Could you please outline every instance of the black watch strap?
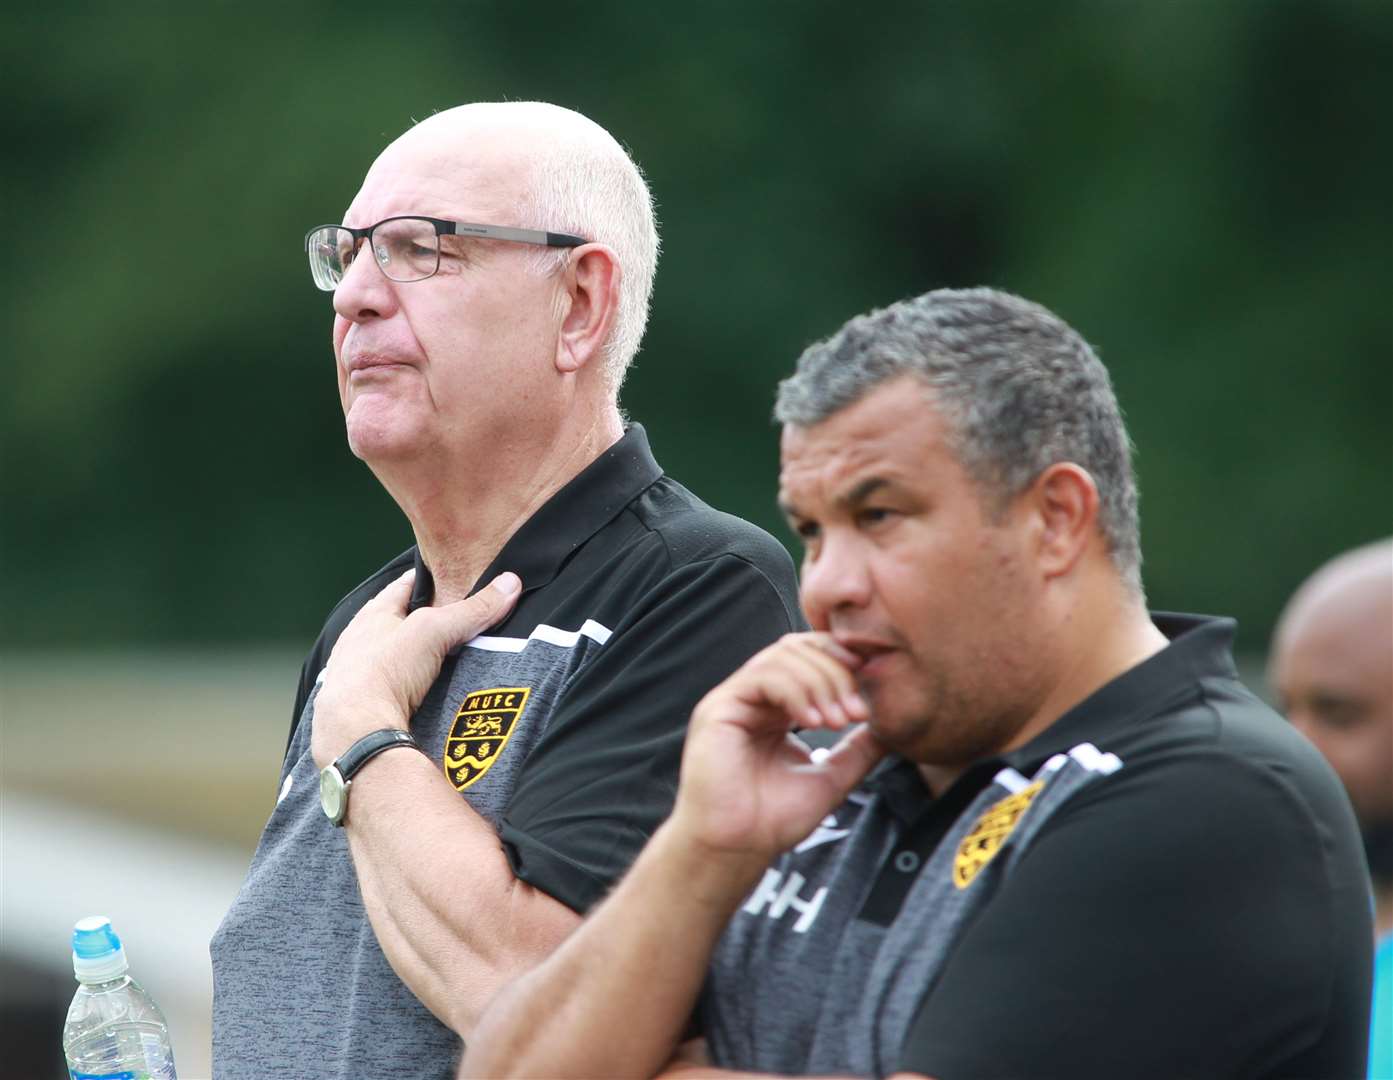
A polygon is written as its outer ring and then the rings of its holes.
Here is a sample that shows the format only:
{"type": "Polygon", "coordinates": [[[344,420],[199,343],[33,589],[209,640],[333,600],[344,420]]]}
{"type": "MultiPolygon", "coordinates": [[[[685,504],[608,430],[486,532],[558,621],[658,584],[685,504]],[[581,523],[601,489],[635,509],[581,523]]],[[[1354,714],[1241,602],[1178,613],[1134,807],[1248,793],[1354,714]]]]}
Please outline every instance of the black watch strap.
{"type": "Polygon", "coordinates": [[[343,781],[348,781],[361,769],[366,762],[379,753],[395,746],[408,746],[420,750],[419,746],[409,732],[398,729],[383,729],[364,736],[351,745],[333,764],[343,781]]]}

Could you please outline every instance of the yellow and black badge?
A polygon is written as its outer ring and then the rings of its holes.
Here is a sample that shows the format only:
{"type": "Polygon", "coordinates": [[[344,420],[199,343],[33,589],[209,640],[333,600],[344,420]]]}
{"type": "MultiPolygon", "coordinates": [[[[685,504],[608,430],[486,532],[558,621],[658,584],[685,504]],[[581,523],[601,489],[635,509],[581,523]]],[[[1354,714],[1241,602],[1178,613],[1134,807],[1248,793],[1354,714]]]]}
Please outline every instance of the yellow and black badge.
{"type": "Polygon", "coordinates": [[[530,693],[530,687],[501,687],[470,692],[463,701],[445,743],[443,754],[444,772],[458,790],[464,790],[482,777],[498,758],[519,720],[530,693]]]}
{"type": "Polygon", "coordinates": [[[953,865],[953,882],[958,889],[965,889],[998,852],[1044,785],[1041,779],[997,802],[983,812],[972,829],[959,845],[953,865]]]}

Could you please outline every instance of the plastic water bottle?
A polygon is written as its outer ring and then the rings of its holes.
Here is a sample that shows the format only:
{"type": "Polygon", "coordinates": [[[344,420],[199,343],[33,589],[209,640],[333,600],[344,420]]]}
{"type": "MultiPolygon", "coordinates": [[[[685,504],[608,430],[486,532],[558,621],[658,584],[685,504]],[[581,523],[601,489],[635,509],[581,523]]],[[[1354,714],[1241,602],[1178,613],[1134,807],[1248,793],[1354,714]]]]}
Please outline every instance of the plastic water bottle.
{"type": "Polygon", "coordinates": [[[78,921],[73,932],[73,969],[80,984],[69,1009],[63,1033],[63,1048],[72,1080],[176,1080],[167,1024],[159,1008],[140,986],[126,974],[128,967],[125,951],[107,916],[93,916],[78,921]]]}

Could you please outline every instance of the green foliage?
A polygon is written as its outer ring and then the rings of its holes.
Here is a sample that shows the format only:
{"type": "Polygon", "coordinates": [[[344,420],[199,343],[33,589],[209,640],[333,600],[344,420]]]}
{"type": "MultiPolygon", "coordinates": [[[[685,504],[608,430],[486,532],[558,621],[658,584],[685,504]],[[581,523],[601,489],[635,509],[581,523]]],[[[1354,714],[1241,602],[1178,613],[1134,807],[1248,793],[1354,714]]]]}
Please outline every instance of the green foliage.
{"type": "Polygon", "coordinates": [[[6,330],[8,360],[0,410],[0,539],[4,645],[311,637],[338,596],[412,540],[404,520],[344,445],[328,342],[330,306],[309,280],[299,242],[307,226],[339,218],[374,154],[413,120],[460,101],[539,98],[581,109],[617,133],[644,166],[659,200],[665,247],[649,335],[624,397],[671,471],[714,503],[780,530],[772,504],[778,442],[768,420],[773,387],[803,347],[854,313],[931,287],[987,283],[1053,306],[1096,344],[1112,370],[1139,450],[1148,587],[1156,604],[1239,614],[1249,649],[1261,646],[1286,592],[1328,554],[1391,531],[1391,281],[1390,54],[1393,12],[1383,0],[1135,3],[792,3],[435,3],[389,19],[363,4],[247,4],[139,11],[96,4],[4,18],[0,72],[5,84],[6,330]]]}

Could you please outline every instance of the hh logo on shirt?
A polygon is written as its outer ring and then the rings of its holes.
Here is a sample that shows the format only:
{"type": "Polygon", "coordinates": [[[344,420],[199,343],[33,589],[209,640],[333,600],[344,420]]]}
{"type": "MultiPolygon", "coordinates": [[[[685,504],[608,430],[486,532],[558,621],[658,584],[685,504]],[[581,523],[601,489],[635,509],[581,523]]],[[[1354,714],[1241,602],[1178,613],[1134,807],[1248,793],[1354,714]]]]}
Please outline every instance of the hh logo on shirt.
{"type": "Polygon", "coordinates": [[[766,916],[778,922],[790,908],[799,915],[791,927],[798,933],[805,933],[813,924],[829,891],[826,886],[817,887],[807,899],[800,895],[806,880],[801,873],[791,872],[786,879],[777,869],[767,868],[760,882],[742,905],[743,912],[756,916],[767,908],[766,916]]]}
{"type": "Polygon", "coordinates": [[[463,790],[482,778],[502,752],[522,713],[531,688],[515,687],[502,687],[475,691],[466,696],[457,714],[445,743],[443,754],[444,772],[458,790],[463,790]]]}

